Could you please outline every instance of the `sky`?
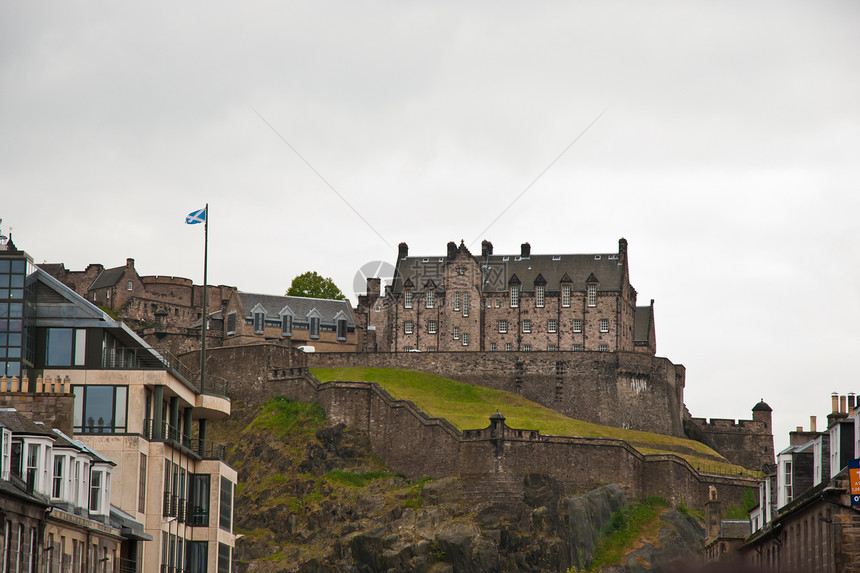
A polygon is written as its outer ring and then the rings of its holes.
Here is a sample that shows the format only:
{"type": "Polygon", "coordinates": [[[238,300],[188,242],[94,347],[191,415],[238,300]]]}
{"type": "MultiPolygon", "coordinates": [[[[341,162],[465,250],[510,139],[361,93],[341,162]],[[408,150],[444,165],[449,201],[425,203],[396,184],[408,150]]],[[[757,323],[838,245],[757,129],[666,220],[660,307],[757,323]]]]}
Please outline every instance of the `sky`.
{"type": "Polygon", "coordinates": [[[534,253],[616,253],[619,237],[629,240],[630,277],[643,305],[655,298],[658,354],[687,367],[686,406],[695,417],[751,418],[751,408],[762,398],[774,409],[776,450],[787,446],[787,432],[817,416],[822,429],[832,393],[860,392],[853,364],[860,345],[860,249],[857,244],[860,170],[860,2],[695,2],[536,1],[532,2],[22,2],[0,2],[0,229],[38,262],[61,262],[74,271],[96,262],[112,268],[134,257],[138,273],[203,279],[203,228],[183,223],[186,213],[210,205],[208,282],[251,292],[282,294],[295,276],[311,269],[331,278],[355,301],[355,275],[366,263],[395,261],[398,242],[408,243],[410,255],[443,255],[447,241],[463,241],[476,253],[483,238],[493,242],[496,254],[515,253],[528,240],[534,253]]]}

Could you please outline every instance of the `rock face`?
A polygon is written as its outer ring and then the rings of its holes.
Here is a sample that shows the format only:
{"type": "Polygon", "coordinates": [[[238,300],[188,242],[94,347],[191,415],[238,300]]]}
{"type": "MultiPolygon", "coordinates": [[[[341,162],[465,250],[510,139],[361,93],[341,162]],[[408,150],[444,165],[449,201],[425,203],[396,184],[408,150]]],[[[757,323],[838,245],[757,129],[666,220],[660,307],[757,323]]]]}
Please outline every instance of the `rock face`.
{"type": "MultiPolygon", "coordinates": [[[[579,571],[589,563],[614,513],[627,504],[624,494],[612,484],[577,497],[568,497],[559,482],[539,473],[518,477],[502,474],[456,477],[412,482],[387,472],[372,455],[365,434],[340,426],[328,426],[303,410],[293,421],[280,419],[274,432],[271,413],[234,404],[234,417],[221,440],[236,442],[229,460],[239,471],[236,510],[236,532],[242,534],[235,549],[235,570],[239,573],[309,572],[338,571],[356,573],[388,571],[423,573],[463,572],[564,571],[573,566],[579,571]]],[[[697,522],[670,510],[662,516],[664,522],[657,537],[638,544],[625,563],[607,571],[642,571],[692,555],[701,544],[704,534],[697,522]]]]}

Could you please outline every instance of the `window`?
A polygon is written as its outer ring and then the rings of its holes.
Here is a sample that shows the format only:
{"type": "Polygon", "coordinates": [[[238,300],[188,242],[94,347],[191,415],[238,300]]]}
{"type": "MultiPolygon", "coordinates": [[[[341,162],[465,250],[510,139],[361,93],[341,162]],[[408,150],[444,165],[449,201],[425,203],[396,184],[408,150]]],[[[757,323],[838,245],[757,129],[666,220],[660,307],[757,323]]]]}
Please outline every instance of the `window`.
{"type": "Polygon", "coordinates": [[[459,312],[460,308],[460,293],[455,291],[454,296],[454,310],[459,312]]]}
{"type": "Polygon", "coordinates": [[[236,312],[230,312],[227,316],[227,335],[231,335],[235,334],[236,330],[236,312]]]}
{"type": "Polygon", "coordinates": [[[556,333],[557,331],[557,320],[555,319],[548,319],[547,324],[547,329],[548,333],[556,333]]]}
{"type": "Polygon", "coordinates": [[[232,532],[233,498],[234,484],[226,478],[222,476],[220,482],[220,496],[219,519],[219,527],[225,531],[232,532]]]}
{"type": "Polygon", "coordinates": [[[186,558],[185,569],[186,573],[206,573],[208,560],[208,541],[196,541],[186,540],[186,558]]]}
{"type": "Polygon", "coordinates": [[[523,350],[526,352],[530,352],[531,350],[531,345],[527,344],[525,346],[524,344],[523,350]]]}
{"type": "Polygon", "coordinates": [[[530,333],[531,331],[531,320],[522,320],[522,332],[525,333],[530,333]]]}
{"type": "Polygon", "coordinates": [[[345,341],[347,337],[347,321],[344,319],[338,319],[337,324],[337,340],[341,341],[345,341]]]}
{"type": "Polygon", "coordinates": [[[506,343],[505,346],[505,351],[511,351],[512,349],[512,344],[510,343],[506,343]]]}
{"type": "Polygon", "coordinates": [[[131,292],[132,290],[133,292],[133,281],[128,281],[127,286],[127,290],[131,292]]]}
{"type": "Polygon", "coordinates": [[[786,503],[791,501],[793,499],[792,482],[792,464],[789,460],[784,463],[784,477],[785,487],[786,503]]]}
{"type": "Polygon", "coordinates": [[[39,471],[40,444],[28,444],[26,472],[23,477],[27,482],[33,478],[36,489],[39,489],[38,477],[39,471]]]}
{"type": "Polygon", "coordinates": [[[320,317],[311,317],[309,323],[310,321],[310,338],[319,338],[320,334],[320,317]]]}
{"type": "Polygon", "coordinates": [[[263,334],[264,330],[264,316],[263,312],[254,312],[253,317],[253,325],[255,334],[263,334]]]}
{"type": "Polygon", "coordinates": [[[497,347],[496,343],[491,343],[490,346],[490,350],[491,352],[495,352],[497,347]]]}
{"type": "Polygon", "coordinates": [[[609,331],[609,320],[607,319],[600,319],[599,324],[600,332],[601,332],[605,333],[609,331]]]}
{"type": "Polygon", "coordinates": [[[510,289],[510,307],[515,308],[519,306],[519,287],[511,284],[510,289]]]}
{"type": "Polygon", "coordinates": [[[469,342],[468,333],[465,333],[465,331],[462,335],[462,345],[464,346],[468,346],[469,342]]]}
{"type": "Polygon", "coordinates": [[[597,294],[597,285],[593,284],[589,284],[587,287],[587,303],[590,308],[596,306],[597,294]]]}
{"type": "Polygon", "coordinates": [[[434,308],[435,300],[435,292],[432,290],[427,290],[426,293],[425,300],[426,304],[426,308],[434,308]]]}
{"type": "Polygon", "coordinates": [[[219,542],[218,557],[217,573],[230,573],[231,569],[230,564],[230,548],[228,545],[219,542]]]}
{"type": "Polygon", "coordinates": [[[429,320],[427,324],[427,330],[429,334],[435,334],[437,331],[437,321],[435,320],[429,320]]]}
{"type": "Polygon", "coordinates": [[[46,333],[46,353],[45,362],[46,366],[81,366],[85,364],[86,330],[82,329],[60,328],[47,328],[46,333]]]}
{"type": "Polygon", "coordinates": [[[456,340],[460,339],[460,332],[459,327],[454,327],[453,332],[453,338],[456,340]]]}
{"type": "Polygon", "coordinates": [[[536,307],[540,308],[545,306],[545,285],[536,285],[535,290],[535,301],[536,307]]]}
{"type": "Polygon", "coordinates": [[[552,352],[556,351],[556,346],[554,345],[548,345],[548,351],[552,352]]]}
{"type": "Polygon", "coordinates": [[[427,352],[436,352],[436,348],[435,346],[431,346],[427,348],[427,352]]]}
{"type": "Polygon", "coordinates": [[[469,294],[467,293],[463,293],[463,305],[462,310],[464,318],[469,316],[469,294]]]}
{"type": "Polygon", "coordinates": [[[508,323],[507,325],[507,320],[499,320],[498,323],[498,332],[501,333],[507,333],[508,323]]]}
{"type": "Polygon", "coordinates": [[[102,488],[103,472],[101,471],[92,470],[90,477],[90,486],[89,509],[91,512],[100,513],[102,508],[102,499],[101,501],[102,488]]]}
{"type": "Polygon", "coordinates": [[[574,319],[573,322],[573,332],[577,333],[581,333],[582,331],[582,320],[580,319],[574,319]]]}
{"type": "Polygon", "coordinates": [[[141,452],[140,456],[139,477],[139,489],[138,510],[141,514],[145,512],[146,504],[146,489],[147,467],[147,456],[141,452]]]}
{"type": "Polygon", "coordinates": [[[74,409],[74,429],[76,433],[126,433],[127,393],[127,386],[107,386],[91,385],[89,386],[73,386],[72,390],[75,396],[74,409]]]}
{"type": "Polygon", "coordinates": [[[189,474],[189,501],[188,514],[186,519],[188,524],[194,526],[209,526],[210,474],[189,474]]]}
{"type": "Polygon", "coordinates": [[[599,346],[599,351],[602,352],[607,352],[608,350],[608,345],[602,344],[600,345],[599,346]]]}
{"type": "Polygon", "coordinates": [[[292,331],[292,324],[293,318],[291,314],[285,314],[281,316],[282,336],[291,337],[292,331]]]}
{"type": "Polygon", "coordinates": [[[413,294],[411,290],[405,290],[404,293],[404,308],[412,308],[413,302],[413,294]]]}
{"type": "Polygon", "coordinates": [[[63,496],[64,468],[65,456],[57,455],[55,453],[53,464],[53,478],[52,497],[56,499],[61,499],[63,496]]]}
{"type": "Polygon", "coordinates": [[[414,325],[412,321],[405,321],[404,324],[404,330],[405,334],[412,334],[414,325]]]}
{"type": "Polygon", "coordinates": [[[456,270],[458,275],[462,276],[465,275],[465,266],[457,266],[456,270]]]}
{"type": "Polygon", "coordinates": [[[562,285],[562,306],[566,308],[570,307],[571,289],[571,285],[562,285]]]}

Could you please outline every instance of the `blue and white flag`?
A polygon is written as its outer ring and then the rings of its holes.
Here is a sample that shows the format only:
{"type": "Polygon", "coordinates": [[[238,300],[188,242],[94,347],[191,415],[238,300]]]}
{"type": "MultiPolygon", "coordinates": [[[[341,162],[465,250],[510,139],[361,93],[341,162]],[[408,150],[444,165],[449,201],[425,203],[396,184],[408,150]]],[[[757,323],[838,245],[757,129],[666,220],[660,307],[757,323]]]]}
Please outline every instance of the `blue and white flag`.
{"type": "Polygon", "coordinates": [[[196,224],[200,223],[205,222],[206,218],[206,207],[195,211],[187,215],[186,220],[186,224],[196,224]]]}

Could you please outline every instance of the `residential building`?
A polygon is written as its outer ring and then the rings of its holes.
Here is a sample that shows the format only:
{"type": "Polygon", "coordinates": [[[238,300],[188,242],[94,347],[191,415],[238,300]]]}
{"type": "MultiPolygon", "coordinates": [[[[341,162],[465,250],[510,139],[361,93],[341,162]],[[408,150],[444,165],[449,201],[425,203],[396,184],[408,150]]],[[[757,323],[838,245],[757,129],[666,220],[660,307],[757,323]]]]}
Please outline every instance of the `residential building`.
{"type": "Polygon", "coordinates": [[[73,397],[73,429],[76,439],[114,464],[111,474],[118,520],[138,521],[144,524],[144,540],[137,554],[125,556],[136,571],[175,570],[221,572],[230,570],[235,539],[232,520],[237,472],[223,461],[224,447],[207,440],[207,423],[230,415],[225,381],[209,376],[205,380],[168,352],[154,350],[131,329],[35,266],[28,255],[9,242],[0,246],[0,282],[4,271],[10,278],[9,302],[0,302],[0,307],[11,319],[0,321],[0,335],[5,334],[7,359],[1,364],[9,378],[0,378],[0,390],[10,393],[44,394],[46,382],[52,380],[53,392],[70,390],[73,397]]]}
{"type": "Polygon", "coordinates": [[[519,255],[496,255],[490,241],[483,241],[480,257],[473,255],[461,240],[459,247],[451,241],[444,256],[409,256],[407,243],[400,243],[392,284],[381,294],[378,280],[369,279],[367,294],[359,298],[358,312],[366,315],[367,328],[375,330],[378,350],[383,352],[418,351],[560,351],[637,351],[655,355],[656,349],[653,304],[642,307],[636,305],[636,292],[629,282],[626,240],[620,239],[618,252],[595,254],[532,254],[530,243],[523,243],[519,255]]]}
{"type": "Polygon", "coordinates": [[[296,346],[312,346],[316,352],[357,352],[362,344],[350,304],[347,300],[324,299],[290,296],[265,295],[236,291],[230,298],[224,311],[224,347],[270,341],[281,341],[296,346]]]}

